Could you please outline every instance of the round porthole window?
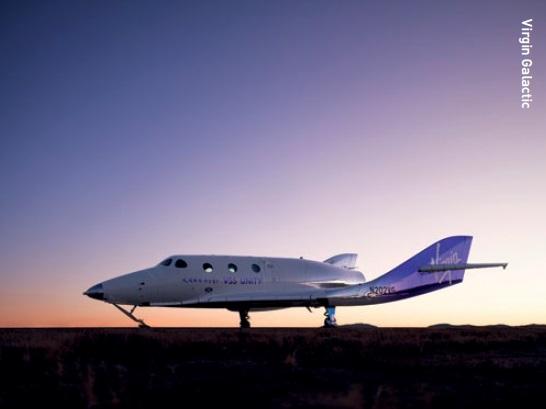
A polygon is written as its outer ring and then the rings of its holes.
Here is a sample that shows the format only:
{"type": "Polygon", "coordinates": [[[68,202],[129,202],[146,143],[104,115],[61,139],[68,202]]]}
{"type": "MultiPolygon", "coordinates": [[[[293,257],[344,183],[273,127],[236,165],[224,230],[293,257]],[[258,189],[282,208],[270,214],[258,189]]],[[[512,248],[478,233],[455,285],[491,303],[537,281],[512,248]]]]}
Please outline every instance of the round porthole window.
{"type": "Polygon", "coordinates": [[[187,266],[187,262],[185,260],[181,259],[177,259],[175,263],[175,267],[180,268],[186,268],[187,266]]]}
{"type": "Polygon", "coordinates": [[[252,266],[251,267],[253,272],[258,273],[262,270],[261,269],[259,265],[257,264],[252,264],[252,266]]]}
{"type": "Polygon", "coordinates": [[[231,263],[229,264],[228,265],[228,271],[231,273],[235,273],[237,270],[237,266],[235,264],[231,263]]]}
{"type": "Polygon", "coordinates": [[[208,273],[212,272],[213,270],[213,266],[209,263],[204,263],[203,266],[203,270],[208,273]]]}

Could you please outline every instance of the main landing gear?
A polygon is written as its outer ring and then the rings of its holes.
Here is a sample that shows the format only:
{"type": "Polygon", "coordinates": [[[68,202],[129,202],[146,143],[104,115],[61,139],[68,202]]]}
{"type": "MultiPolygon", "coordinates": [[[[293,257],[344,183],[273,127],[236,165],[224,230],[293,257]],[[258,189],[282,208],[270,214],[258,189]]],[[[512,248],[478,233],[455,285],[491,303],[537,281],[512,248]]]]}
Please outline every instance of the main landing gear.
{"type": "Polygon", "coordinates": [[[335,306],[333,307],[326,307],[326,310],[324,314],[326,318],[324,320],[324,328],[328,328],[337,327],[337,322],[335,316],[335,306]]]}
{"type": "Polygon", "coordinates": [[[132,309],[128,311],[118,305],[114,303],[113,304],[114,306],[124,314],[134,321],[138,323],[138,327],[141,328],[151,328],[141,319],[140,319],[133,315],[133,313],[137,307],[137,305],[134,305],[132,309]]]}
{"type": "Polygon", "coordinates": [[[249,319],[250,319],[249,315],[249,310],[247,309],[245,310],[239,310],[240,322],[240,327],[241,329],[245,328],[249,328],[251,327],[249,319]]]}

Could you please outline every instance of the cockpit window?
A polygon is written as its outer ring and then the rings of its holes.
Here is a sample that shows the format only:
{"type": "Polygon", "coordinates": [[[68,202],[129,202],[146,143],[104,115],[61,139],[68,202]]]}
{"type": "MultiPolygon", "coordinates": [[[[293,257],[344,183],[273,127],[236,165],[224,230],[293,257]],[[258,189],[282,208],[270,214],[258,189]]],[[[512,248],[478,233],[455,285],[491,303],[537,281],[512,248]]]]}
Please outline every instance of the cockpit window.
{"type": "Polygon", "coordinates": [[[186,261],[182,259],[177,259],[175,263],[175,266],[178,268],[186,268],[188,266],[186,261]]]}
{"type": "Polygon", "coordinates": [[[172,261],[172,260],[173,259],[169,258],[165,260],[160,263],[160,265],[167,266],[171,265],[172,261]]]}
{"type": "Polygon", "coordinates": [[[213,266],[209,263],[204,263],[203,266],[203,270],[208,273],[212,272],[213,270],[213,266]]]}

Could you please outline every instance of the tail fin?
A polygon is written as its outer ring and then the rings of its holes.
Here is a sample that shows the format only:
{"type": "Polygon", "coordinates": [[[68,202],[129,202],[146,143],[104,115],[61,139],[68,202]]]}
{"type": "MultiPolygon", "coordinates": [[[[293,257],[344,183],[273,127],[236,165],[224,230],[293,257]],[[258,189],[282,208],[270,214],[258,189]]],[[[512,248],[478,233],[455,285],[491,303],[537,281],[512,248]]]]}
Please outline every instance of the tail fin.
{"type": "Polygon", "coordinates": [[[448,285],[459,283],[463,281],[465,270],[463,269],[448,270],[446,269],[433,270],[425,272],[422,266],[447,265],[451,265],[455,268],[459,266],[464,267],[468,259],[472,238],[471,236],[453,236],[441,240],[431,245],[419,253],[382,276],[367,284],[371,286],[384,287],[390,288],[394,286],[399,295],[407,290],[406,296],[411,296],[420,294],[442,288],[448,285]]]}

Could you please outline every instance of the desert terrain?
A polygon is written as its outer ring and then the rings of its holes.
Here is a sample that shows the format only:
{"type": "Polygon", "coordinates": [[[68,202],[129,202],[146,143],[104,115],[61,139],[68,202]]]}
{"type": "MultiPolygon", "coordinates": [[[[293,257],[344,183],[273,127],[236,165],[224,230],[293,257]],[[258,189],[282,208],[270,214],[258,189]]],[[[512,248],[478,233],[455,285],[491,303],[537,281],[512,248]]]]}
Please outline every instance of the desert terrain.
{"type": "Polygon", "coordinates": [[[0,408],[40,407],[65,408],[167,408],[171,407],[264,408],[393,408],[546,407],[546,326],[535,325],[520,327],[497,326],[483,327],[439,325],[427,328],[378,328],[362,325],[328,329],[296,328],[209,329],[197,328],[154,328],[0,329],[0,408]]]}

